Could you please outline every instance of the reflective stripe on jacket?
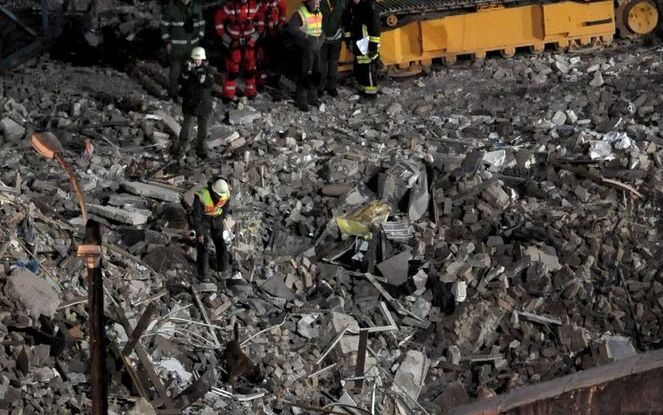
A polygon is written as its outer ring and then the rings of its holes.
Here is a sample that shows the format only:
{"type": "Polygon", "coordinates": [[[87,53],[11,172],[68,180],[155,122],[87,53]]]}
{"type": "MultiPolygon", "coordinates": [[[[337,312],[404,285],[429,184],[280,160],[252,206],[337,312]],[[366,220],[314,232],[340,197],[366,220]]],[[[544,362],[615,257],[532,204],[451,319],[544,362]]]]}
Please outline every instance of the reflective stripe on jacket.
{"type": "Polygon", "coordinates": [[[208,216],[220,216],[223,212],[223,206],[226,204],[227,200],[223,199],[219,199],[215,205],[207,186],[196,191],[196,194],[200,201],[203,208],[204,214],[208,216]]]}
{"type": "Polygon", "coordinates": [[[182,4],[179,0],[172,0],[163,8],[160,25],[161,31],[161,36],[164,42],[172,44],[174,55],[182,57],[188,57],[191,49],[199,44],[200,40],[204,37],[205,29],[205,22],[203,18],[201,6],[194,0],[190,4],[186,5],[182,4]]]}
{"type": "Polygon", "coordinates": [[[321,36],[322,32],[322,21],[323,17],[321,12],[313,13],[309,12],[305,5],[302,5],[298,11],[302,21],[302,25],[300,29],[307,35],[315,37],[321,36]]]}

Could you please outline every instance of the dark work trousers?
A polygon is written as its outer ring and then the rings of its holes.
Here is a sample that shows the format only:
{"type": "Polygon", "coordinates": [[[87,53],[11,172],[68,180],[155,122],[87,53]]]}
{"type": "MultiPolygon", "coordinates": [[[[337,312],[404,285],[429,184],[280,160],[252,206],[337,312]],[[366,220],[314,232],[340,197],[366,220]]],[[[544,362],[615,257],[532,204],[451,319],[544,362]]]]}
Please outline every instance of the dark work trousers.
{"type": "Polygon", "coordinates": [[[168,91],[170,95],[177,95],[179,90],[179,80],[184,64],[187,59],[187,56],[179,56],[172,54],[174,55],[169,56],[170,65],[169,72],[169,86],[168,91]]]}
{"type": "Polygon", "coordinates": [[[296,92],[296,98],[297,102],[307,102],[312,105],[317,105],[317,99],[318,87],[321,78],[320,63],[320,51],[313,49],[301,50],[301,55],[300,72],[297,79],[296,92]]]}
{"type": "MultiPolygon", "coordinates": [[[[192,126],[195,116],[190,114],[183,114],[183,122],[179,138],[179,141],[174,150],[176,156],[179,156],[186,151],[191,133],[192,126]]],[[[198,130],[197,135],[196,152],[206,152],[206,141],[207,135],[208,117],[202,117],[198,116],[198,130]]]]}
{"type": "Polygon", "coordinates": [[[205,277],[209,275],[209,254],[207,248],[210,235],[215,247],[216,251],[217,271],[222,272],[228,268],[230,258],[228,253],[226,244],[223,238],[223,221],[221,217],[205,216],[206,227],[209,232],[205,231],[203,235],[204,241],[201,243],[198,239],[196,243],[198,275],[205,277]]]}
{"type": "Polygon", "coordinates": [[[342,41],[340,40],[328,40],[324,42],[321,51],[321,77],[319,87],[319,91],[332,90],[337,88],[338,82],[338,65],[342,41]]]}
{"type": "Polygon", "coordinates": [[[357,62],[357,58],[355,55],[353,70],[360,89],[360,92],[366,95],[370,95],[375,96],[378,91],[377,76],[378,78],[378,61],[376,59],[367,63],[361,63],[357,62]]]}

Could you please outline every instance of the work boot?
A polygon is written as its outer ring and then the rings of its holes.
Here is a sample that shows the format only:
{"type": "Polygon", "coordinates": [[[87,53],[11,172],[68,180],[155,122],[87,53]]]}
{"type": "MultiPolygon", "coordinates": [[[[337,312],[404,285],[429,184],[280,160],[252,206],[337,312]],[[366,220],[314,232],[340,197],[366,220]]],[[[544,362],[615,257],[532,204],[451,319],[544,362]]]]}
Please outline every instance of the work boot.
{"type": "Polygon", "coordinates": [[[307,112],[309,111],[309,107],[307,97],[307,91],[301,87],[297,89],[295,102],[297,107],[300,111],[307,112]]]}
{"type": "Polygon", "coordinates": [[[206,141],[202,140],[200,141],[199,141],[196,147],[196,155],[202,160],[206,160],[208,157],[208,151],[206,141]]]}
{"type": "Polygon", "coordinates": [[[332,97],[337,97],[338,95],[338,90],[335,88],[331,88],[327,89],[327,94],[332,97]]]}
{"type": "Polygon", "coordinates": [[[318,92],[316,88],[310,88],[308,89],[307,100],[308,104],[316,108],[320,106],[320,102],[318,98],[318,92]]]}

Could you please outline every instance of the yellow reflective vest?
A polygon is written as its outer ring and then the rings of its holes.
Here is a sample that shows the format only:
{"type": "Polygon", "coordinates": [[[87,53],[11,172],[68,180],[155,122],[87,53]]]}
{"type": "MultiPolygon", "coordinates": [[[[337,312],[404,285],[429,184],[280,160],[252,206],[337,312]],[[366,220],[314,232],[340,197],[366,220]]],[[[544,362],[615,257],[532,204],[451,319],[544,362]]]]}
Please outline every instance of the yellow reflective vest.
{"type": "Polygon", "coordinates": [[[203,208],[204,214],[208,216],[220,216],[223,212],[223,207],[227,201],[226,199],[219,199],[216,204],[214,202],[211,196],[210,192],[208,188],[204,187],[196,191],[196,193],[203,208]]]}
{"type": "Polygon", "coordinates": [[[301,18],[302,22],[301,30],[306,34],[310,36],[317,37],[321,36],[322,32],[322,21],[323,17],[321,12],[313,13],[309,12],[309,11],[304,4],[297,10],[301,18]]]}

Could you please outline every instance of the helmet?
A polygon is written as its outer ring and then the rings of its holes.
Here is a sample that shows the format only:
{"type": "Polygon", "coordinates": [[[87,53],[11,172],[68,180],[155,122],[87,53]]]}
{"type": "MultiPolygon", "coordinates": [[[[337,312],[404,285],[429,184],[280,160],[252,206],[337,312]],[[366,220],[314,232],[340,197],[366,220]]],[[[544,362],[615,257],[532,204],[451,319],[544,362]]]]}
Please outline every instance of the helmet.
{"type": "Polygon", "coordinates": [[[229,198],[230,196],[230,192],[228,184],[224,179],[218,179],[213,183],[212,187],[212,191],[218,196],[222,198],[229,198]]]}
{"type": "Polygon", "coordinates": [[[198,59],[205,60],[206,56],[204,48],[200,47],[194,47],[192,50],[191,55],[191,59],[198,59]]]}

